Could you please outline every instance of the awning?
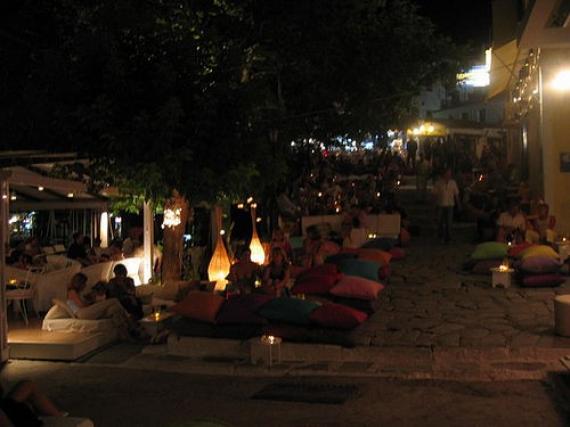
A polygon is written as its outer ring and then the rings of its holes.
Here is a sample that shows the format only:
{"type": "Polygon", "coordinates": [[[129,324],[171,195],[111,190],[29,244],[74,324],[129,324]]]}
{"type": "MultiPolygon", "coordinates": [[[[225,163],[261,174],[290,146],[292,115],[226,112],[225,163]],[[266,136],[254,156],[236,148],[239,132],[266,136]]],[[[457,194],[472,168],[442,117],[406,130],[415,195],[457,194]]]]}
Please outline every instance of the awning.
{"type": "Polygon", "coordinates": [[[517,63],[519,55],[519,51],[516,40],[513,40],[503,45],[492,50],[492,56],[490,76],[490,84],[487,95],[487,99],[491,99],[501,94],[508,89],[511,80],[517,68],[517,63]]]}

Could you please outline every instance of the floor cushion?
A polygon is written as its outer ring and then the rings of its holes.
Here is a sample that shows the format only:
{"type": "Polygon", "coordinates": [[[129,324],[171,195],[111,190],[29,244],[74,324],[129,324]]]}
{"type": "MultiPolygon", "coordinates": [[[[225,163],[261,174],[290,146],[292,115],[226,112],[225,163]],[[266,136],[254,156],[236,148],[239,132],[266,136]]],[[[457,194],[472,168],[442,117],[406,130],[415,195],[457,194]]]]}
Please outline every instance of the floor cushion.
{"type": "Polygon", "coordinates": [[[287,323],[300,324],[307,324],[310,322],[309,315],[320,305],[315,302],[296,298],[280,297],[273,299],[267,303],[260,309],[259,314],[263,317],[272,321],[279,321],[287,323]]]}
{"type": "Polygon", "coordinates": [[[504,243],[496,242],[487,242],[478,244],[471,256],[472,259],[477,260],[502,259],[508,256],[508,245],[504,243]]]}
{"type": "Polygon", "coordinates": [[[378,263],[383,266],[388,265],[393,257],[389,252],[378,249],[366,248],[361,248],[357,251],[359,260],[360,259],[374,261],[378,263]]]}
{"type": "Polygon", "coordinates": [[[539,275],[529,275],[524,277],[521,284],[524,287],[554,287],[562,285],[565,281],[565,279],[562,275],[558,274],[541,274],[539,275]]]}
{"type": "Polygon", "coordinates": [[[519,244],[509,247],[508,252],[508,256],[514,258],[518,258],[524,251],[530,247],[535,246],[535,244],[527,242],[524,242],[519,244]]]}
{"type": "Polygon", "coordinates": [[[333,296],[333,302],[337,304],[341,304],[352,308],[365,313],[370,316],[371,315],[378,311],[381,305],[381,299],[371,300],[366,300],[351,298],[333,296]]]}
{"type": "Polygon", "coordinates": [[[381,268],[383,266],[376,262],[367,260],[353,259],[355,260],[345,260],[340,263],[339,268],[342,273],[346,275],[362,277],[371,280],[379,281],[379,271],[381,268]]]}
{"type": "Polygon", "coordinates": [[[188,318],[198,320],[205,322],[214,323],[216,320],[217,315],[225,300],[220,296],[212,293],[204,292],[190,292],[184,299],[177,304],[171,307],[170,310],[175,313],[188,318]]]}
{"type": "Polygon", "coordinates": [[[292,290],[293,294],[309,294],[324,295],[328,294],[331,288],[334,287],[341,277],[341,273],[334,273],[330,274],[324,273],[314,273],[310,275],[303,276],[297,279],[292,290]]]}
{"type": "Polygon", "coordinates": [[[531,257],[526,257],[521,261],[520,268],[522,271],[534,273],[554,273],[559,271],[562,265],[562,264],[558,259],[554,258],[547,257],[541,256],[535,256],[531,257]]]}
{"type": "Polygon", "coordinates": [[[555,259],[559,259],[559,254],[553,249],[549,246],[543,245],[534,245],[524,250],[521,254],[521,258],[524,260],[528,258],[535,257],[546,257],[555,259]]]}
{"type": "Polygon", "coordinates": [[[357,253],[342,252],[337,254],[329,256],[325,259],[326,263],[337,265],[341,263],[343,261],[347,259],[355,259],[358,257],[357,253]]]}
{"type": "Polygon", "coordinates": [[[396,239],[386,238],[379,238],[370,240],[361,246],[363,247],[361,248],[369,248],[378,249],[386,251],[388,251],[394,247],[396,245],[397,241],[396,239]]]}
{"type": "Polygon", "coordinates": [[[361,324],[366,320],[368,316],[367,314],[344,305],[332,303],[334,304],[326,304],[319,307],[312,312],[309,319],[314,323],[320,326],[331,328],[347,330],[353,329],[361,324]]]}
{"type": "Polygon", "coordinates": [[[248,295],[240,295],[232,297],[225,301],[217,315],[216,320],[216,324],[261,324],[265,323],[265,319],[257,314],[257,311],[266,303],[270,301],[273,297],[269,295],[255,294],[250,294],[248,295]]]}
{"type": "Polygon", "coordinates": [[[502,264],[502,260],[482,260],[480,261],[476,261],[474,266],[472,267],[471,272],[474,274],[491,274],[491,269],[493,268],[497,268],[502,264]]]}
{"type": "Polygon", "coordinates": [[[375,300],[384,288],[384,286],[378,282],[366,279],[362,277],[345,275],[339,281],[330,291],[332,295],[343,297],[367,300],[375,300]]]}
{"type": "Polygon", "coordinates": [[[389,251],[392,256],[392,259],[396,261],[397,260],[401,260],[405,258],[406,254],[405,250],[401,248],[398,247],[394,247],[389,251]]]}

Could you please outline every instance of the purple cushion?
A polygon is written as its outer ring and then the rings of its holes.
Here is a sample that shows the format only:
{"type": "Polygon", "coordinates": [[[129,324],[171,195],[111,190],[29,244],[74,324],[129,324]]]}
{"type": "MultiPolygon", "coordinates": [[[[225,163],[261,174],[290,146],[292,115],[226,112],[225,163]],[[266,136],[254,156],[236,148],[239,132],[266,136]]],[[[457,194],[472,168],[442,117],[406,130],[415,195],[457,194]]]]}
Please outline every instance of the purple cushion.
{"type": "Polygon", "coordinates": [[[527,287],[552,287],[559,286],[565,282],[565,278],[558,274],[541,274],[539,275],[535,275],[527,276],[523,279],[522,286],[527,287]]]}
{"type": "Polygon", "coordinates": [[[266,320],[255,313],[265,304],[274,298],[269,295],[250,294],[248,295],[233,297],[225,301],[218,314],[216,319],[216,323],[221,324],[263,324],[266,320]]]}
{"type": "Polygon", "coordinates": [[[537,273],[553,273],[558,272],[562,264],[559,260],[554,258],[541,256],[535,257],[527,257],[521,262],[520,269],[526,272],[537,273]]]}

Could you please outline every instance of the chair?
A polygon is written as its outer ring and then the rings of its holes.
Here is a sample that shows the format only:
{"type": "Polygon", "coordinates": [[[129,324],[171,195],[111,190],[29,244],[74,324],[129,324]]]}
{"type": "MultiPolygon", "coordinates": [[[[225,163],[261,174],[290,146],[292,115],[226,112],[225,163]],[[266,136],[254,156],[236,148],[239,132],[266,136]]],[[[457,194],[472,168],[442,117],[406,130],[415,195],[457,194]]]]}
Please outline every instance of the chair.
{"type": "Polygon", "coordinates": [[[53,298],[57,298],[65,300],[67,295],[67,287],[70,282],[72,277],[82,269],[79,263],[73,263],[69,267],[45,273],[41,273],[33,275],[36,277],[34,281],[35,287],[34,299],[35,307],[38,311],[44,312],[49,310],[51,306],[51,302],[53,298]]]}
{"type": "MultiPolygon", "coordinates": [[[[108,261],[90,265],[81,269],[81,273],[85,274],[87,277],[87,287],[89,288],[95,284],[100,281],[108,281],[112,272],[112,268],[114,263],[112,261],[108,261]]],[[[85,290],[88,291],[88,289],[85,290]]]]}
{"type": "MultiPolygon", "coordinates": [[[[34,285],[31,280],[32,276],[32,271],[27,270],[23,281],[18,281],[24,285],[16,289],[6,289],[6,300],[8,305],[11,303],[19,302],[19,310],[27,327],[29,323],[28,316],[28,311],[26,303],[28,300],[32,302],[32,307],[35,312],[37,317],[39,317],[34,301],[34,285]]],[[[9,279],[9,283],[12,280],[18,280],[16,279],[9,279]]],[[[14,305],[14,309],[18,306],[14,305]]]]}

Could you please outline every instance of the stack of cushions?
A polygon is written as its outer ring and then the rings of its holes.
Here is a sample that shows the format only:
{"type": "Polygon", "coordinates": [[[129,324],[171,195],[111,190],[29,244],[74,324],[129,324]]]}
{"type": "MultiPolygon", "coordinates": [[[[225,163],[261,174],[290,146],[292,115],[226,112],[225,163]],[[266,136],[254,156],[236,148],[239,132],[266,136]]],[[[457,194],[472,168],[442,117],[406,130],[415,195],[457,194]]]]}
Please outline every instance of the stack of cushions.
{"type": "Polygon", "coordinates": [[[356,250],[359,259],[377,262],[381,267],[379,271],[379,278],[383,280],[383,279],[387,279],[390,275],[390,262],[393,258],[392,253],[378,249],[368,248],[361,248],[356,250]]]}
{"type": "Polygon", "coordinates": [[[255,294],[251,294],[247,295],[240,295],[232,297],[225,301],[218,314],[216,320],[217,324],[262,324],[267,323],[265,319],[257,314],[263,305],[269,302],[273,297],[269,295],[255,294]]]}
{"type": "Polygon", "coordinates": [[[473,273],[478,274],[490,274],[492,268],[497,268],[508,255],[508,244],[497,242],[485,242],[477,246],[471,256],[470,268],[473,273]]]}
{"type": "Polygon", "coordinates": [[[363,323],[368,318],[367,314],[344,305],[336,304],[330,303],[332,304],[325,304],[317,308],[311,313],[310,318],[311,322],[323,327],[328,328],[347,330],[353,329],[363,323]]]}
{"type": "Polygon", "coordinates": [[[518,257],[521,260],[517,263],[517,267],[522,286],[529,287],[551,287],[558,286],[565,282],[564,278],[560,273],[562,263],[557,252],[549,246],[543,245],[532,245],[519,252],[518,257]]]}

